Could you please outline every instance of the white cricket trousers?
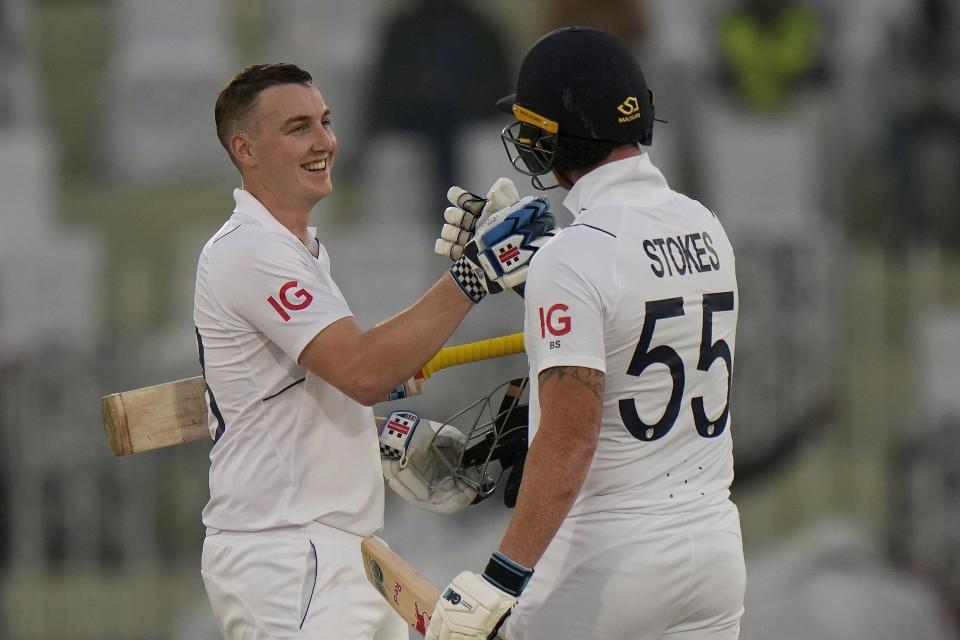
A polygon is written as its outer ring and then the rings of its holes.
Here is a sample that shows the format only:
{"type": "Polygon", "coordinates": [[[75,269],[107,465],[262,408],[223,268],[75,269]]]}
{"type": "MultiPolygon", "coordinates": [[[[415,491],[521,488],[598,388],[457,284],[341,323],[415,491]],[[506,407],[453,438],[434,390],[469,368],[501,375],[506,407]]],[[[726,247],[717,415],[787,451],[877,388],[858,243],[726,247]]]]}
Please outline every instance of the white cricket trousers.
{"type": "Polygon", "coordinates": [[[598,514],[567,518],[535,568],[535,572],[508,621],[504,622],[507,640],[734,640],[738,639],[746,581],[738,512],[732,502],[703,511],[672,515],[598,514]]]}
{"type": "Polygon", "coordinates": [[[360,550],[361,537],[316,522],[300,527],[289,527],[257,532],[228,532],[209,529],[203,545],[201,571],[207,594],[221,633],[226,640],[407,640],[409,636],[405,622],[392,610],[365,577],[360,550]]]}

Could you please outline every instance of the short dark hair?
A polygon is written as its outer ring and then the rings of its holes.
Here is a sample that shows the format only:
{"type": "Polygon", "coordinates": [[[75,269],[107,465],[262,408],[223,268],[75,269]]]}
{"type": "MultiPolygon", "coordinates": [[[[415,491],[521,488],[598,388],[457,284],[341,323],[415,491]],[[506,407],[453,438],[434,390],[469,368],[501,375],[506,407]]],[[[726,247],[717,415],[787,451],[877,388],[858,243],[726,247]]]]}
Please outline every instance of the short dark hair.
{"type": "Polygon", "coordinates": [[[229,139],[236,129],[237,124],[245,119],[250,113],[260,93],[269,87],[288,84],[312,84],[312,76],[306,71],[293,64],[286,63],[249,65],[235,75],[219,93],[215,105],[215,120],[217,135],[221,143],[229,154],[229,139]]]}
{"type": "Polygon", "coordinates": [[[590,140],[561,135],[557,139],[557,147],[551,168],[561,171],[571,171],[585,169],[595,166],[605,159],[613,150],[622,146],[637,145],[639,141],[612,142],[608,141],[590,140]]]}

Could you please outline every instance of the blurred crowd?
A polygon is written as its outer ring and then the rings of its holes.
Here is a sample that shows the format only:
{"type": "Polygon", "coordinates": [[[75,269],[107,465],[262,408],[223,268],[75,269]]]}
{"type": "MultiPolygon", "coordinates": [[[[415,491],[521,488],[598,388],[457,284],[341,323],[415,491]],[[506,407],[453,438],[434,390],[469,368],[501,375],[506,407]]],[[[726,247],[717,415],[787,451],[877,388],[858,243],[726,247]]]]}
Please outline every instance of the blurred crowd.
{"type": "MultiPolygon", "coordinates": [[[[445,267],[431,251],[450,184],[483,192],[498,176],[511,174],[498,134],[507,121],[493,109],[532,40],[556,26],[577,24],[601,28],[632,44],[656,96],[658,122],[650,154],[671,184],[716,210],[737,250],[742,305],[732,408],[737,478],[734,497],[742,513],[749,577],[742,638],[954,638],[960,618],[960,475],[960,6],[953,0],[394,0],[308,1],[0,0],[0,638],[151,639],[212,637],[199,575],[200,511],[206,497],[206,445],[198,444],[121,459],[108,457],[100,428],[99,395],[198,374],[191,316],[195,264],[202,243],[230,212],[235,177],[213,131],[213,101],[219,88],[244,64],[288,59],[311,71],[332,110],[340,147],[332,195],[315,213],[335,274],[362,325],[374,324],[415,300],[445,267]]],[[[474,511],[445,519],[388,504],[387,539],[438,583],[473,557],[479,563],[506,515],[503,505],[489,500],[474,511]],[[417,540],[433,540],[432,562],[417,540]]],[[[414,409],[437,420],[449,416],[524,368],[521,357],[439,373],[414,409]]],[[[519,300],[499,300],[478,311],[453,337],[459,342],[517,331],[523,315],[519,300]]],[[[557,211],[563,196],[547,192],[557,211]]]]}

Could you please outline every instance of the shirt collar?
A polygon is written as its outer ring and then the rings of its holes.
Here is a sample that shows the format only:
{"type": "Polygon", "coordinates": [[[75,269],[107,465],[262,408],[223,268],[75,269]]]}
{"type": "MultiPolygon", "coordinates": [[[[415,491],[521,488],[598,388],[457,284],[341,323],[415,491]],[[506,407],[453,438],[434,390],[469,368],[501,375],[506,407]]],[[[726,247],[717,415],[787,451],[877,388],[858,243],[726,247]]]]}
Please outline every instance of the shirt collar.
{"type": "Polygon", "coordinates": [[[563,201],[563,205],[576,216],[583,210],[608,203],[623,204],[625,196],[632,205],[639,206],[653,204],[664,200],[669,192],[669,187],[663,175],[652,163],[648,154],[644,152],[638,155],[604,164],[581,177],[574,185],[563,201]]]}
{"type": "MultiPolygon", "coordinates": [[[[255,196],[240,187],[233,191],[235,202],[235,207],[233,213],[247,217],[266,228],[285,233],[295,238],[294,234],[276,219],[255,196]]],[[[316,227],[308,227],[308,231],[312,237],[316,237],[316,227]]]]}

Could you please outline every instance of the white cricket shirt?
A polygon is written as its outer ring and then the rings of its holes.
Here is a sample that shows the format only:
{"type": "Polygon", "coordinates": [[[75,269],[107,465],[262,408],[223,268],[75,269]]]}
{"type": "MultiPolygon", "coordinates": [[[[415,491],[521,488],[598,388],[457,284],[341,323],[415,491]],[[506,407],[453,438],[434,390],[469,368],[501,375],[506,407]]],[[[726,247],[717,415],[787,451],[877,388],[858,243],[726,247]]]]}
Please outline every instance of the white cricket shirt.
{"type": "Polygon", "coordinates": [[[334,321],[353,315],[330,275],[328,255],[321,244],[317,259],[248,192],[236,189],[234,214],[205,245],[198,262],[194,310],[201,360],[208,389],[209,429],[215,441],[210,454],[210,499],[203,512],[204,525],[220,530],[249,531],[303,524],[316,520],[363,537],[383,527],[384,495],[378,440],[372,411],[296,363],[301,352],[314,336],[334,321]]]}
{"type": "MultiPolygon", "coordinates": [[[[605,372],[602,421],[597,452],[570,515],[600,512],[661,513],[681,512],[726,501],[733,476],[732,447],[728,399],[738,303],[733,250],[718,219],[700,203],[671,190],[646,153],[601,166],[577,181],[564,202],[576,219],[537,254],[531,264],[526,287],[525,344],[533,380],[545,369],[557,366],[582,366],[605,372]]],[[[531,384],[530,427],[533,438],[541,420],[537,385],[531,384]]]]}

